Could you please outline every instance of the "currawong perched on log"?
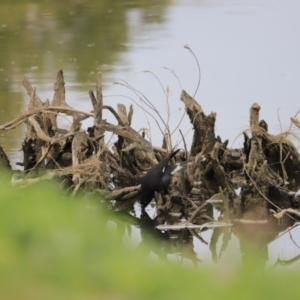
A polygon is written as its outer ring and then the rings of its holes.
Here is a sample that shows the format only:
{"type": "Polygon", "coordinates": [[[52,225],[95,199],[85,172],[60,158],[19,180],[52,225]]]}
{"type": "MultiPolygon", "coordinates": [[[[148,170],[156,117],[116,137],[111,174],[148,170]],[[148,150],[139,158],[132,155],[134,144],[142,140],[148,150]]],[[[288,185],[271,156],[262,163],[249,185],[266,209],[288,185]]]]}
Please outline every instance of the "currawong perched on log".
{"type": "Polygon", "coordinates": [[[170,153],[163,159],[157,164],[150,169],[143,178],[141,185],[141,204],[143,209],[150,203],[154,196],[155,191],[166,190],[169,186],[171,182],[172,176],[178,171],[185,165],[187,161],[172,165],[168,165],[169,161],[178,153],[179,149],[175,150],[170,153]]]}

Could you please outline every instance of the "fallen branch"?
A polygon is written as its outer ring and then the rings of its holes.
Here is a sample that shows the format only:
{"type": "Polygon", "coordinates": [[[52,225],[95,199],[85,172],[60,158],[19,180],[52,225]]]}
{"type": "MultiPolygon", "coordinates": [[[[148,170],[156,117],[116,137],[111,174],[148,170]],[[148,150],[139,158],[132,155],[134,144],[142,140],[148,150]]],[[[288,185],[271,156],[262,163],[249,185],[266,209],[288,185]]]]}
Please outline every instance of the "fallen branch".
{"type": "Polygon", "coordinates": [[[140,185],[130,187],[126,187],[119,190],[115,190],[111,192],[105,191],[107,190],[102,190],[98,189],[97,192],[98,192],[107,200],[122,200],[129,199],[128,195],[130,195],[130,198],[138,194],[140,190],[141,185],[139,184],[140,185]]]}
{"type": "Polygon", "coordinates": [[[300,212],[297,210],[290,208],[286,209],[281,210],[279,213],[277,213],[273,210],[270,211],[272,212],[274,217],[278,219],[281,219],[285,214],[290,213],[288,214],[293,214],[299,217],[300,217],[300,212]]]}
{"type": "Polygon", "coordinates": [[[93,117],[93,113],[90,113],[75,109],[71,108],[56,106],[44,106],[46,107],[36,108],[30,111],[26,112],[14,119],[0,126],[0,130],[8,130],[12,129],[16,127],[25,121],[31,116],[36,114],[43,113],[50,113],[53,111],[59,111],[64,112],[67,114],[73,115],[73,112],[85,115],[89,117],[93,117]]]}

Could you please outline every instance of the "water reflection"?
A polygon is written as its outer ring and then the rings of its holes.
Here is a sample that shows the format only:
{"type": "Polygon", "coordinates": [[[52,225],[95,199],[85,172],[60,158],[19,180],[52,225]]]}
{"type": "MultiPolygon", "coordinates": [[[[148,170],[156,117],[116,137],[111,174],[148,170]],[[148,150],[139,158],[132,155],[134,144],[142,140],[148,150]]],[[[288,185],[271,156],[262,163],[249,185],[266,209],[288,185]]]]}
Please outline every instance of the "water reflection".
{"type": "MultiPolygon", "coordinates": [[[[169,4],[168,0],[158,1],[108,1],[85,0],[81,1],[50,1],[23,1],[19,3],[1,2],[0,9],[0,125],[17,117],[21,109],[25,109],[29,100],[21,83],[23,75],[27,74],[43,101],[52,97],[53,79],[58,69],[64,69],[67,83],[67,98],[70,104],[76,107],[83,105],[86,109],[90,103],[87,92],[90,88],[94,88],[95,73],[101,69],[105,74],[104,83],[112,81],[108,75],[119,66],[123,66],[121,54],[127,51],[130,38],[134,33],[129,23],[136,19],[136,25],[158,23],[163,23],[165,11],[169,4]],[[74,94],[76,90],[84,93],[74,94]],[[139,14],[132,14],[137,10],[139,14]]],[[[1,132],[0,141],[11,161],[15,170],[15,162],[20,159],[21,153],[18,151],[24,138],[24,128],[21,126],[13,131],[1,132]]]]}
{"type": "Polygon", "coordinates": [[[126,235],[124,228],[130,226],[130,244],[135,244],[135,251],[144,251],[146,256],[152,255],[160,259],[187,264],[191,264],[199,267],[207,265],[211,266],[215,264],[223,266],[227,268],[234,269],[241,265],[249,267],[253,266],[257,269],[273,269],[281,266],[297,268],[300,262],[299,245],[300,242],[298,232],[300,227],[298,223],[293,225],[290,218],[286,218],[279,223],[274,218],[263,224],[253,223],[233,222],[233,226],[216,227],[212,229],[205,227],[198,229],[189,229],[191,228],[159,230],[156,226],[168,224],[170,225],[182,222],[178,217],[173,217],[167,214],[154,215],[150,217],[153,211],[143,212],[140,215],[136,210],[130,213],[123,211],[118,211],[117,215],[122,222],[117,221],[117,226],[122,236],[126,235]],[[133,229],[131,227],[138,228],[134,235],[132,233],[133,229]],[[291,238],[283,242],[282,239],[288,236],[291,238]]]}

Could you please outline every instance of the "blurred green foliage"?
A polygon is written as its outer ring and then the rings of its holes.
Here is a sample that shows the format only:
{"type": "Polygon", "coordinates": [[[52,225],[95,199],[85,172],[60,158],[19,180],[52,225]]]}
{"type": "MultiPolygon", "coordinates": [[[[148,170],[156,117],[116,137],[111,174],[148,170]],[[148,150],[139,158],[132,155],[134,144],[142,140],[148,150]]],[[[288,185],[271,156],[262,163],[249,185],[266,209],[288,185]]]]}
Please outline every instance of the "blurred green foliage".
{"type": "Polygon", "coordinates": [[[0,201],[0,289],[1,299],[158,299],[292,299],[298,299],[298,277],[295,271],[267,274],[248,269],[229,270],[218,268],[207,269],[186,267],[172,263],[150,259],[141,251],[130,250],[123,245],[117,230],[109,229],[106,223],[114,217],[99,205],[102,199],[92,199],[80,198],[73,200],[63,197],[55,184],[45,184],[24,189],[9,186],[2,181],[0,201]]]}

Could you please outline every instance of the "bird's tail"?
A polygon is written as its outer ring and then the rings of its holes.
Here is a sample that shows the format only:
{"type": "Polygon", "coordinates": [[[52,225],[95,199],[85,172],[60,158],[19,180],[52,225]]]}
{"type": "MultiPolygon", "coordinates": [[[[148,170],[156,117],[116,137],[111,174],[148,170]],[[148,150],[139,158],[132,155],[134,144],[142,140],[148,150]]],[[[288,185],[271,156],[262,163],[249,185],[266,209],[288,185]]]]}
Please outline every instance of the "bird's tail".
{"type": "Polygon", "coordinates": [[[170,152],[168,156],[169,156],[168,161],[172,159],[180,150],[181,149],[178,149],[174,151],[174,147],[171,152],[170,152]]]}

